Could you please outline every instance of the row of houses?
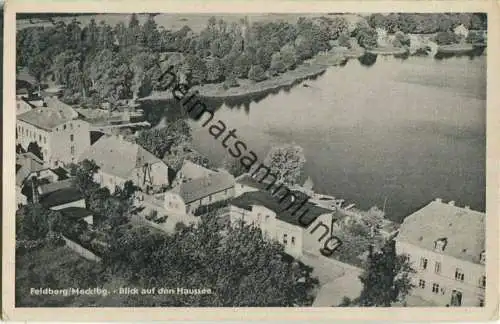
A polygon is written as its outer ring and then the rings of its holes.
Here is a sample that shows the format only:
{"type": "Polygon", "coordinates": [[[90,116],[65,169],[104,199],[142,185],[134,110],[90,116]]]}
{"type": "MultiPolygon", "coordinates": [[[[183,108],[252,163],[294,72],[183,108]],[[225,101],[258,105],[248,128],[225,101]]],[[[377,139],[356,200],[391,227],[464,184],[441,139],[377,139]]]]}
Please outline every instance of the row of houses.
{"type": "MultiPolygon", "coordinates": [[[[41,105],[17,115],[17,143],[26,149],[31,142],[37,143],[41,148],[43,160],[30,153],[18,154],[16,161],[16,198],[18,205],[26,204],[29,196],[49,208],[85,219],[88,223],[92,223],[92,215],[86,210],[85,201],[79,192],[73,187],[65,165],[87,159],[95,161],[99,168],[94,180],[111,191],[130,180],[141,189],[135,200],[136,205],[145,207],[145,212],[153,211],[168,216],[166,227],[172,228],[178,222],[189,224],[200,220],[194,215],[197,208],[229,200],[229,204],[219,216],[228,218],[233,226],[248,224],[258,227],[267,238],[280,242],[287,253],[299,259],[305,252],[315,254],[321,257],[319,244],[328,241],[334,229],[339,227],[342,222],[352,221],[352,217],[340,212],[337,203],[326,203],[321,198],[311,199],[303,206],[306,211],[300,223],[298,216],[285,209],[282,203],[267,190],[267,185],[247,175],[235,179],[232,175],[223,170],[211,170],[186,160],[177,174],[163,161],[139,145],[128,141],[119,136],[104,136],[91,146],[90,139],[90,126],[77,111],[61,102],[55,97],[47,96],[41,105]],[[29,184],[33,176],[37,177],[39,184],[35,189],[29,184]]],[[[443,306],[479,306],[484,304],[484,291],[486,283],[484,242],[485,230],[484,213],[436,200],[407,217],[395,236],[397,252],[408,256],[416,269],[414,294],[443,306]]],[[[295,199],[300,199],[302,190],[295,190],[295,199]]]]}

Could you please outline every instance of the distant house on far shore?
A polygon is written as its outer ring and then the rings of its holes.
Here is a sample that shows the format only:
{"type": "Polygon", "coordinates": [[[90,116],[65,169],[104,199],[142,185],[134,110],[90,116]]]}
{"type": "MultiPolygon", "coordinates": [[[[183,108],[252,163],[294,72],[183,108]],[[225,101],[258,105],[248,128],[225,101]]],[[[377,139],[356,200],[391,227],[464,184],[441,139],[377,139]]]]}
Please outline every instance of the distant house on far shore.
{"type": "Polygon", "coordinates": [[[464,37],[462,38],[467,38],[468,34],[469,34],[469,30],[462,24],[456,27],[455,26],[454,32],[455,34],[464,37]]]}

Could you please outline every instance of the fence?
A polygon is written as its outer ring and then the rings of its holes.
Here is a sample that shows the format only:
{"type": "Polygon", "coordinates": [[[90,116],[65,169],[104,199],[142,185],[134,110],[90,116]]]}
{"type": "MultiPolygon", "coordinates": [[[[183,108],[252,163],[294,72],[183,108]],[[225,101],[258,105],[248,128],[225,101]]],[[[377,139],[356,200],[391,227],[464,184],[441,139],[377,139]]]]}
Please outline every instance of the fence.
{"type": "Polygon", "coordinates": [[[79,244],[71,240],[64,236],[62,236],[65,242],[67,247],[68,247],[79,254],[83,257],[87,259],[92,261],[99,262],[101,261],[101,258],[95,255],[95,254],[83,247],[79,244]]]}

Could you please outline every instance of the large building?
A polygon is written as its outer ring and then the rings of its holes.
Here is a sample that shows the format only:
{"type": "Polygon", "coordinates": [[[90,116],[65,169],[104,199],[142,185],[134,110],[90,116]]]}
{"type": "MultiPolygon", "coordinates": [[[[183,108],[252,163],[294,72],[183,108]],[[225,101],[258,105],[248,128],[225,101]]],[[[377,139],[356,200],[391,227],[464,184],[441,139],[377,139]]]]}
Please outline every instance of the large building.
{"type": "Polygon", "coordinates": [[[486,280],[485,273],[485,214],[466,207],[457,207],[453,201],[444,204],[439,198],[430,203],[406,218],[400,228],[399,233],[395,239],[397,252],[408,256],[410,261],[417,272],[413,279],[416,286],[411,293],[434,303],[440,306],[484,306],[486,280]]]}
{"type": "Polygon", "coordinates": [[[109,188],[112,193],[117,186],[122,186],[128,179],[145,191],[148,189],[155,191],[169,186],[169,169],[165,162],[155,156],[139,145],[128,141],[119,136],[103,136],[98,141],[88,148],[80,155],[79,160],[82,161],[86,159],[94,161],[100,169],[96,176],[96,181],[103,186],[109,188]]]}
{"type": "Polygon", "coordinates": [[[74,109],[55,98],[45,98],[46,107],[40,107],[29,110],[17,116],[17,143],[27,150],[30,143],[35,142],[41,149],[44,163],[51,167],[57,167],[61,165],[77,162],[78,156],[86,149],[90,146],[90,124],[79,118],[80,116],[74,109]]]}

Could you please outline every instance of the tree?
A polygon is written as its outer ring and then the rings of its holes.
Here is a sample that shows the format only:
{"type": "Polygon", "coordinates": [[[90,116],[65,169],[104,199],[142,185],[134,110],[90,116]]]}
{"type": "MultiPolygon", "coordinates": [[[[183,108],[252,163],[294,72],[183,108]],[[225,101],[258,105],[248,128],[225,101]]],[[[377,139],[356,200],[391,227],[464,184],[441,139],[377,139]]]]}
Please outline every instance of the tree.
{"type": "Polygon", "coordinates": [[[277,146],[272,148],[263,163],[270,168],[272,173],[276,175],[279,182],[283,182],[288,185],[293,185],[297,183],[303,171],[306,160],[303,150],[300,146],[292,144],[285,144],[287,145],[277,146]]]}
{"type": "Polygon", "coordinates": [[[273,76],[274,76],[280,73],[284,73],[286,70],[286,68],[280,53],[281,52],[277,52],[272,55],[271,60],[270,68],[269,69],[269,73],[273,76]]]}
{"type": "Polygon", "coordinates": [[[348,24],[345,18],[343,17],[334,17],[330,22],[330,26],[329,31],[330,29],[330,38],[333,39],[337,39],[339,36],[348,32],[348,24]]]}
{"type": "Polygon", "coordinates": [[[211,59],[206,62],[207,70],[207,81],[212,82],[218,82],[223,78],[224,74],[224,68],[222,62],[219,58],[215,58],[211,59]]]}
{"type": "Polygon", "coordinates": [[[252,62],[250,55],[246,52],[240,55],[234,62],[233,72],[237,77],[242,78],[247,78],[249,70],[250,70],[252,62]]]}
{"type": "Polygon", "coordinates": [[[411,274],[415,273],[408,261],[404,256],[396,255],[395,247],[395,243],[391,240],[384,246],[380,252],[374,252],[369,258],[367,266],[365,270],[359,278],[363,284],[363,289],[359,298],[359,305],[363,307],[371,306],[380,307],[389,307],[395,302],[403,302],[414,286],[411,282],[411,274]]]}
{"type": "Polygon", "coordinates": [[[79,163],[74,171],[75,175],[73,181],[74,187],[78,189],[82,194],[85,198],[86,202],[88,201],[94,191],[99,188],[99,184],[94,181],[94,176],[98,171],[99,168],[96,163],[92,160],[85,159],[79,163]]]}
{"type": "Polygon", "coordinates": [[[19,222],[17,222],[18,228],[16,228],[16,240],[37,240],[44,239],[47,235],[49,231],[49,217],[50,211],[46,209],[41,205],[37,203],[33,203],[23,207],[19,216],[19,222]]]}
{"type": "Polygon", "coordinates": [[[360,46],[368,49],[369,48],[373,48],[377,46],[377,33],[375,29],[362,27],[358,27],[355,31],[355,36],[360,46]]]}
{"type": "Polygon", "coordinates": [[[171,152],[175,147],[184,146],[192,141],[191,129],[188,123],[182,119],[169,123],[163,128],[150,129],[141,131],[135,142],[159,158],[162,159],[166,154],[171,152]]]}
{"type": "Polygon", "coordinates": [[[237,177],[247,172],[247,170],[241,163],[239,159],[235,159],[234,157],[227,155],[224,159],[222,163],[222,167],[235,177],[237,177]]]}
{"type": "Polygon", "coordinates": [[[141,284],[148,283],[161,287],[208,287],[217,293],[209,295],[172,295],[167,297],[159,295],[142,296],[132,301],[128,298],[120,304],[133,303],[137,306],[141,305],[176,306],[231,306],[235,307],[264,306],[302,306],[311,305],[313,301],[313,289],[317,287],[318,280],[311,276],[312,269],[286,256],[281,245],[276,242],[264,240],[259,229],[248,226],[227,227],[214,217],[202,218],[198,226],[176,226],[176,233],[167,236],[161,233],[154,233],[145,228],[124,228],[118,232],[111,244],[109,252],[103,259],[104,265],[112,277],[119,276],[130,282],[141,284]]]}
{"type": "Polygon", "coordinates": [[[30,142],[27,149],[27,152],[31,152],[32,153],[36,156],[42,160],[43,160],[43,156],[41,147],[39,146],[37,142],[30,142]]]}
{"type": "Polygon", "coordinates": [[[351,48],[351,44],[349,35],[348,35],[344,33],[338,37],[338,42],[339,46],[345,47],[349,49],[351,48]]]}
{"type": "Polygon", "coordinates": [[[284,65],[287,70],[291,70],[295,69],[297,62],[297,57],[295,49],[293,45],[292,44],[288,44],[284,46],[283,46],[280,51],[282,60],[284,65]]]}
{"type": "Polygon", "coordinates": [[[405,34],[401,32],[396,32],[395,37],[394,35],[393,46],[396,47],[409,47],[411,42],[409,37],[405,34]]]}
{"type": "Polygon", "coordinates": [[[265,80],[268,77],[266,77],[264,69],[259,65],[253,65],[250,69],[248,73],[248,79],[258,82],[265,80]]]}
{"type": "Polygon", "coordinates": [[[470,31],[467,36],[466,41],[467,43],[476,44],[484,44],[485,42],[484,36],[483,36],[481,32],[471,31],[470,31]]]}

